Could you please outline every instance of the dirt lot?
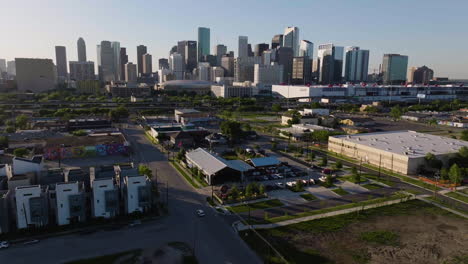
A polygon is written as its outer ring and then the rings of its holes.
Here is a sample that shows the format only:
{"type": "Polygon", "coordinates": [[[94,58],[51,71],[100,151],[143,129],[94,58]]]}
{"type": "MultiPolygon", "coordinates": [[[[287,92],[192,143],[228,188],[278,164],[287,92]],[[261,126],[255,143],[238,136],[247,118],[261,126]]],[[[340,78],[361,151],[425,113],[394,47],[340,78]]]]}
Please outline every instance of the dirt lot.
{"type": "MultiPolygon", "coordinates": [[[[468,221],[438,208],[420,201],[411,201],[406,203],[369,210],[360,214],[351,214],[312,221],[274,229],[260,231],[286,258],[291,263],[422,263],[426,264],[447,263],[467,263],[468,259],[466,248],[468,241],[468,221]]],[[[246,239],[249,244],[253,245],[254,238],[246,239]]],[[[254,247],[261,255],[266,252],[254,247]]]]}

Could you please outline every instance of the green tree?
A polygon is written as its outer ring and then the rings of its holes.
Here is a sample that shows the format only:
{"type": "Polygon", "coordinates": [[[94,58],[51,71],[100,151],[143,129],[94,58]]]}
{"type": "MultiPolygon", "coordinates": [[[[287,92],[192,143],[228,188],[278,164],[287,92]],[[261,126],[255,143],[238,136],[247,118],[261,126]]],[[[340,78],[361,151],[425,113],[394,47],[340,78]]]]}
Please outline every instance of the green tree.
{"type": "Polygon", "coordinates": [[[259,187],[259,194],[261,195],[265,194],[265,187],[262,183],[259,187]]]}
{"type": "Polygon", "coordinates": [[[17,116],[16,119],[16,127],[20,129],[26,129],[29,121],[29,118],[25,115],[22,114],[22,115],[17,116]]]}
{"type": "Polygon", "coordinates": [[[354,166],[351,168],[351,172],[353,176],[358,174],[358,170],[357,170],[356,166],[354,166]]]}
{"type": "Polygon", "coordinates": [[[0,136],[0,147],[7,147],[9,142],[9,138],[6,136],[0,136]]]}
{"type": "Polygon", "coordinates": [[[391,108],[390,115],[393,119],[394,120],[399,120],[401,117],[403,113],[403,112],[400,106],[398,105],[396,106],[391,108]]]}
{"type": "Polygon", "coordinates": [[[227,120],[222,122],[220,128],[221,128],[221,132],[228,137],[231,141],[235,139],[239,139],[241,137],[242,133],[241,125],[239,122],[227,120]]]}
{"type": "Polygon", "coordinates": [[[296,183],[296,187],[295,185],[296,191],[302,191],[304,188],[304,182],[301,180],[297,180],[296,183]]]}
{"type": "Polygon", "coordinates": [[[181,148],[177,154],[176,157],[176,159],[181,161],[185,161],[185,156],[186,152],[184,148],[181,148]]]}
{"type": "Polygon", "coordinates": [[[111,110],[109,113],[110,118],[114,121],[118,121],[123,118],[127,118],[129,115],[129,111],[126,107],[122,106],[120,106],[116,108],[111,110]]]}
{"type": "Polygon", "coordinates": [[[361,181],[361,175],[358,173],[357,173],[353,175],[354,181],[359,184],[361,181]]]}
{"type": "Polygon", "coordinates": [[[325,184],[326,187],[330,187],[333,186],[333,179],[331,175],[327,175],[326,177],[325,184]]]}
{"type": "Polygon", "coordinates": [[[75,130],[77,131],[73,131],[72,134],[75,136],[85,136],[87,135],[86,131],[82,130],[75,130]]]}
{"type": "Polygon", "coordinates": [[[280,104],[273,104],[272,107],[272,111],[276,113],[277,116],[279,112],[282,111],[282,108],[280,104]]]}
{"type": "Polygon", "coordinates": [[[327,157],[322,157],[321,162],[321,166],[327,166],[328,162],[328,161],[327,157]]]}
{"type": "Polygon", "coordinates": [[[449,172],[449,176],[450,180],[453,184],[460,184],[463,178],[462,171],[458,165],[457,164],[453,164],[450,168],[449,172]]]}
{"type": "Polygon", "coordinates": [[[245,196],[248,198],[252,197],[254,194],[254,187],[252,183],[251,183],[249,184],[248,184],[245,190],[245,196]]]}
{"type": "Polygon", "coordinates": [[[312,161],[316,160],[315,159],[315,154],[312,152],[310,152],[309,155],[309,159],[312,161]]]}
{"type": "Polygon", "coordinates": [[[138,168],[138,171],[140,175],[145,175],[149,177],[150,178],[152,178],[152,171],[148,166],[141,164],[140,164],[138,168]]]}
{"type": "Polygon", "coordinates": [[[12,126],[7,126],[5,129],[5,133],[14,133],[16,131],[14,127],[12,126]]]}
{"type": "Polygon", "coordinates": [[[429,167],[436,170],[440,170],[443,164],[435,155],[431,153],[427,153],[424,159],[429,167]]]}
{"type": "Polygon", "coordinates": [[[442,180],[449,180],[449,172],[447,168],[442,168],[440,172],[441,181],[442,180]]]}
{"type": "Polygon", "coordinates": [[[341,161],[337,161],[335,164],[335,165],[337,169],[341,169],[343,166],[341,161]]]}
{"type": "Polygon", "coordinates": [[[468,129],[467,131],[466,129],[462,131],[460,139],[466,141],[468,141],[468,129]]]}
{"type": "Polygon", "coordinates": [[[236,185],[233,185],[229,193],[229,197],[230,196],[232,200],[237,200],[239,196],[239,191],[236,185]]]}
{"type": "Polygon", "coordinates": [[[24,157],[29,154],[29,150],[24,148],[18,148],[14,150],[14,153],[13,151],[14,156],[19,157],[24,157]]]}

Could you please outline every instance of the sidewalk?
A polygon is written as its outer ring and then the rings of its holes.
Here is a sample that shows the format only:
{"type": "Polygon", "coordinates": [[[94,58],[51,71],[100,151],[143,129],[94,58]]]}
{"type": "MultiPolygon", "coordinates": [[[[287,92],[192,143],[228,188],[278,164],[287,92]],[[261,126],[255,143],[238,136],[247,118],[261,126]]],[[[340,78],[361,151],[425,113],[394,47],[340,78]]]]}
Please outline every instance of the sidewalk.
{"type": "MultiPolygon", "coordinates": [[[[245,225],[241,223],[237,223],[236,229],[239,231],[250,229],[268,229],[280,227],[308,221],[339,215],[365,210],[385,206],[400,203],[403,199],[399,198],[401,199],[397,199],[380,203],[363,206],[359,206],[325,213],[298,218],[275,223],[268,224],[252,225],[245,225]]],[[[403,200],[406,201],[415,199],[415,196],[411,196],[403,200]]]]}

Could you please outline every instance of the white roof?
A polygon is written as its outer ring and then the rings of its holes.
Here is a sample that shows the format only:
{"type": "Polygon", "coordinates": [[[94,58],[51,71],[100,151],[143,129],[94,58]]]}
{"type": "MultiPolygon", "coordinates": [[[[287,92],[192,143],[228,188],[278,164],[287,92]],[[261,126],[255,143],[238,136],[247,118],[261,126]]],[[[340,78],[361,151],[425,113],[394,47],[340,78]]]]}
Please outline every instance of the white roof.
{"type": "Polygon", "coordinates": [[[424,157],[427,153],[431,153],[435,155],[441,155],[458,152],[461,147],[468,147],[468,142],[450,138],[428,134],[420,133],[413,131],[391,131],[389,132],[382,132],[347,135],[332,136],[331,138],[335,138],[346,141],[375,148],[384,151],[413,158],[424,157]]]}
{"type": "Polygon", "coordinates": [[[245,172],[254,168],[243,161],[239,160],[226,160],[213,153],[210,152],[202,148],[198,148],[192,151],[191,151],[186,154],[186,158],[196,165],[199,169],[203,170],[206,174],[212,175],[225,168],[228,167],[238,171],[245,172]]]}

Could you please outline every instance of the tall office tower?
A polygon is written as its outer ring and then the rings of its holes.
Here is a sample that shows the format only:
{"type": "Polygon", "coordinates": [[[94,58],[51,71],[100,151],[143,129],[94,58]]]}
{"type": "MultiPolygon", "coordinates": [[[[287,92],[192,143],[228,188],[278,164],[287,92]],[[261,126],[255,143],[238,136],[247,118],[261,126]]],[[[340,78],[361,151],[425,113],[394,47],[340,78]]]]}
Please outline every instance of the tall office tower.
{"type": "Polygon", "coordinates": [[[136,65],[131,62],[129,62],[124,65],[125,71],[125,80],[126,82],[130,82],[135,83],[137,80],[137,65],[136,65]]]}
{"type": "Polygon", "coordinates": [[[408,56],[397,54],[384,54],[382,66],[383,79],[383,83],[387,85],[396,84],[400,84],[406,82],[406,78],[408,63],[408,56]]]}
{"type": "Polygon", "coordinates": [[[211,80],[210,73],[210,64],[207,62],[200,62],[198,65],[198,80],[206,81],[210,81],[211,80]]]}
{"type": "Polygon", "coordinates": [[[121,80],[124,78],[121,78],[121,68],[120,53],[121,51],[119,42],[114,41],[113,43],[112,41],[112,47],[114,55],[114,75],[115,80],[121,80]]]}
{"type": "Polygon", "coordinates": [[[56,62],[57,72],[57,76],[61,81],[65,81],[67,79],[68,75],[67,67],[66,48],[63,46],[55,46],[56,62]]]}
{"type": "Polygon", "coordinates": [[[242,58],[247,57],[248,57],[248,37],[246,36],[239,36],[238,41],[238,57],[242,58]]]}
{"type": "Polygon", "coordinates": [[[178,46],[176,45],[172,47],[169,53],[169,55],[173,55],[171,54],[178,52],[178,46]]]}
{"type": "Polygon", "coordinates": [[[221,60],[221,65],[225,71],[225,77],[234,77],[234,57],[230,56],[224,55],[221,60]]]}
{"type": "Polygon", "coordinates": [[[184,74],[184,66],[183,59],[182,55],[176,52],[176,53],[171,54],[169,58],[169,63],[170,69],[173,73],[175,77],[176,80],[183,80],[184,74]]]}
{"type": "Polygon", "coordinates": [[[271,63],[276,61],[276,51],[275,49],[271,49],[263,52],[262,57],[262,63],[265,65],[270,65],[271,63]]]}
{"type": "Polygon", "coordinates": [[[6,61],[5,59],[0,59],[0,74],[3,72],[7,72],[7,68],[6,61]]]}
{"type": "Polygon", "coordinates": [[[216,56],[217,60],[217,65],[221,65],[221,59],[223,55],[227,54],[227,46],[226,46],[222,44],[217,44],[215,48],[214,55],[216,56]]]}
{"type": "Polygon", "coordinates": [[[124,47],[123,46],[120,50],[120,69],[121,73],[120,76],[122,80],[125,80],[125,64],[128,63],[128,56],[126,52],[126,48],[124,47]]]}
{"type": "Polygon", "coordinates": [[[138,47],[137,45],[137,60],[138,72],[138,76],[140,76],[143,72],[143,55],[147,53],[147,47],[143,45],[139,45],[138,47]]]}
{"type": "Polygon", "coordinates": [[[196,68],[197,64],[197,41],[182,41],[183,46],[182,51],[183,49],[183,54],[181,54],[183,57],[186,71],[191,73],[196,68]]]}
{"type": "Polygon", "coordinates": [[[293,49],[293,52],[294,56],[299,56],[299,31],[298,27],[287,27],[285,30],[283,37],[283,47],[289,47],[293,49]]]}
{"type": "Polygon", "coordinates": [[[307,56],[303,56],[305,57],[294,57],[293,60],[292,74],[291,81],[294,84],[304,84],[302,85],[310,84],[312,80],[311,78],[312,72],[312,63],[311,59],[307,56]]]}
{"type": "Polygon", "coordinates": [[[198,61],[200,61],[202,57],[210,54],[210,28],[200,27],[198,29],[198,61]]]}
{"type": "Polygon", "coordinates": [[[149,54],[147,53],[143,55],[143,74],[144,74],[148,75],[152,73],[152,56],[149,54]]]}
{"type": "Polygon", "coordinates": [[[283,82],[283,70],[284,66],[273,63],[268,65],[255,64],[254,69],[254,83],[259,83],[267,85],[270,85],[279,84],[283,82]]]}
{"type": "Polygon", "coordinates": [[[95,73],[94,62],[91,61],[87,62],[74,61],[70,61],[69,63],[70,73],[70,79],[73,80],[78,81],[95,80],[95,73]]]}
{"type": "Polygon", "coordinates": [[[224,77],[225,70],[223,69],[225,68],[219,67],[212,67],[211,70],[211,80],[212,82],[216,82],[216,79],[219,77],[224,77]]]}
{"type": "Polygon", "coordinates": [[[369,50],[362,50],[358,47],[346,47],[345,52],[346,61],[345,62],[345,81],[356,82],[367,82],[368,73],[369,55],[369,50]]]}
{"type": "Polygon", "coordinates": [[[241,57],[234,59],[234,80],[237,82],[254,81],[254,65],[257,64],[261,64],[262,58],[260,57],[246,57],[240,58],[241,57]]]}
{"type": "Polygon", "coordinates": [[[213,55],[209,54],[210,55],[204,55],[200,60],[200,62],[207,62],[211,65],[209,66],[217,66],[219,65],[217,61],[217,57],[213,55]]]}
{"type": "Polygon", "coordinates": [[[16,68],[15,61],[8,61],[7,64],[7,71],[8,75],[13,76],[17,75],[16,74],[16,68]]]}
{"type": "Polygon", "coordinates": [[[434,75],[434,71],[426,66],[421,66],[423,67],[412,67],[413,71],[412,72],[408,77],[408,82],[411,82],[415,84],[426,84],[433,79],[434,75]]]}
{"type": "Polygon", "coordinates": [[[307,40],[301,40],[299,48],[299,55],[300,57],[304,57],[306,56],[310,58],[311,59],[313,59],[313,50],[314,46],[313,43],[307,40]]]}
{"type": "Polygon", "coordinates": [[[169,69],[169,63],[168,59],[164,58],[162,58],[158,60],[159,70],[164,69],[169,69]]]}
{"type": "Polygon", "coordinates": [[[343,61],[343,56],[344,48],[335,46],[332,44],[324,44],[319,46],[318,51],[317,62],[317,66],[318,82],[322,84],[329,84],[342,81],[343,61]]]}
{"type": "Polygon", "coordinates": [[[283,35],[281,34],[277,34],[279,35],[275,35],[272,39],[272,41],[271,48],[274,49],[278,48],[283,46],[283,35]]]}
{"type": "Polygon", "coordinates": [[[277,49],[276,58],[276,60],[279,65],[283,65],[283,82],[290,84],[291,83],[292,73],[292,63],[294,55],[293,49],[289,47],[281,47],[277,49]]]}
{"type": "Polygon", "coordinates": [[[235,56],[234,51],[230,51],[226,54],[231,57],[235,57],[234,54],[235,56]]]}
{"type": "Polygon", "coordinates": [[[269,44],[265,43],[261,43],[256,45],[255,46],[254,56],[262,56],[264,52],[265,51],[269,49],[269,44]]]}
{"type": "Polygon", "coordinates": [[[80,62],[85,62],[87,61],[86,50],[86,45],[84,39],[80,37],[77,42],[77,46],[78,60],[80,62]]]}
{"type": "Polygon", "coordinates": [[[248,47],[248,57],[253,57],[254,55],[252,48],[252,46],[249,42],[248,47]]]}
{"type": "Polygon", "coordinates": [[[114,71],[115,64],[114,61],[115,60],[114,55],[114,51],[112,47],[112,45],[110,41],[102,41],[100,45],[97,45],[98,72],[100,82],[105,82],[116,81],[114,71]]]}
{"type": "Polygon", "coordinates": [[[414,73],[417,69],[417,67],[410,67],[408,71],[407,80],[408,83],[414,83],[414,73]]]}
{"type": "Polygon", "coordinates": [[[57,80],[57,75],[55,65],[51,59],[42,59],[20,58],[15,58],[16,72],[16,76],[18,91],[31,91],[35,93],[47,91],[56,88],[57,80]]]}

